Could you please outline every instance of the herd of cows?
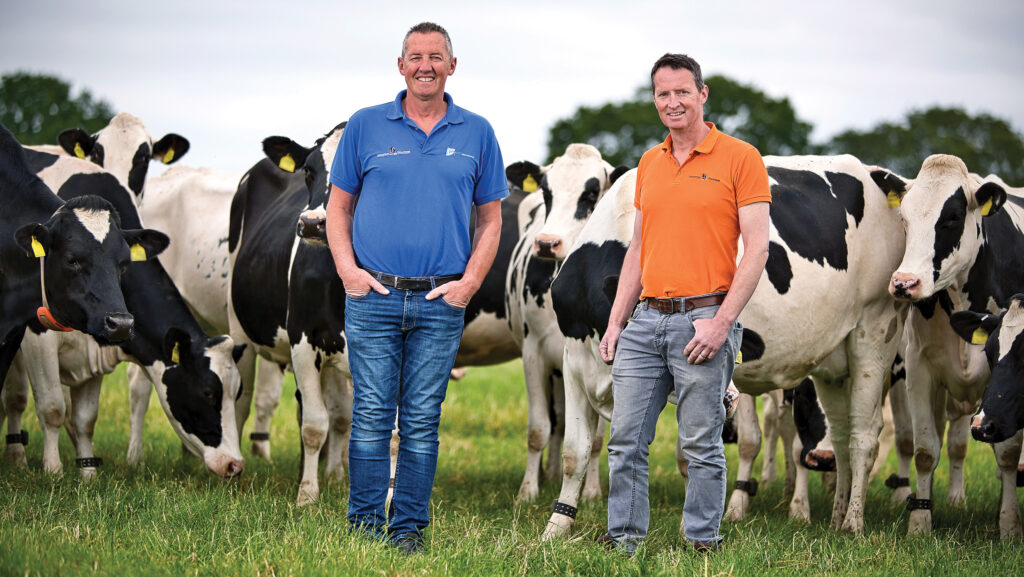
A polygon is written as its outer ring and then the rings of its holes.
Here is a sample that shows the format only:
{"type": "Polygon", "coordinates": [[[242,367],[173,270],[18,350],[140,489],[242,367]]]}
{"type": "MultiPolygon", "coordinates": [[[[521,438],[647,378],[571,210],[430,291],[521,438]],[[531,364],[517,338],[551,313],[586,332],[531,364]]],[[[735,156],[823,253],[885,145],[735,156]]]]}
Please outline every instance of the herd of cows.
{"type": "MultiPolygon", "coordinates": [[[[69,128],[56,146],[24,147],[0,126],[0,189],[6,208],[0,216],[0,381],[9,461],[25,464],[23,418],[30,386],[44,434],[42,467],[53,474],[62,472],[57,441],[61,426],[70,434],[82,474],[91,478],[102,464],[91,443],[102,379],[122,361],[130,362],[131,433],[127,461],[142,459],[142,425],[152,389],[184,446],[218,476],[241,473],[240,431],[254,405],[253,455],[270,459],[269,422],[279,400],[284,370],[294,372],[300,409],[302,460],[298,504],[317,500],[321,451],[327,479],[343,479],[353,396],[344,335],[345,293],[326,245],[324,211],[329,194],[328,171],[345,125],[337,125],[309,148],[279,135],[263,140],[264,157],[243,175],[177,165],[147,180],[149,162],[175,163],[188,151],[189,141],[173,133],[155,142],[138,118],[122,112],[96,135],[69,128]]],[[[741,394],[733,419],[741,459],[726,518],[742,520],[758,487],[751,468],[763,440],[753,396],[766,394],[765,427],[773,473],[774,431],[781,431],[795,484],[789,515],[808,520],[807,470],[836,471],[832,528],[862,534],[867,488],[879,450],[884,398],[892,412],[900,468],[886,483],[908,504],[910,533],[930,531],[933,479],[947,422],[950,465],[949,503],[964,503],[962,468],[968,432],[993,446],[1002,486],[998,527],[1004,539],[1023,537],[1017,496],[1024,408],[1024,194],[993,176],[973,175],[956,156],[931,155],[913,180],[843,155],[765,157],[773,194],[769,259],[760,283],[740,318],[745,337],[733,380],[741,394]],[[911,463],[916,468],[916,491],[908,487],[911,463]]],[[[504,204],[501,243],[495,264],[469,307],[456,366],[487,365],[522,357],[528,399],[527,460],[518,500],[535,500],[542,479],[563,478],[544,538],[568,534],[581,500],[602,494],[597,465],[612,407],[611,372],[598,353],[634,221],[635,169],[610,166],[592,145],[572,144],[547,167],[520,161],[506,167],[511,194],[504,204]]]]}

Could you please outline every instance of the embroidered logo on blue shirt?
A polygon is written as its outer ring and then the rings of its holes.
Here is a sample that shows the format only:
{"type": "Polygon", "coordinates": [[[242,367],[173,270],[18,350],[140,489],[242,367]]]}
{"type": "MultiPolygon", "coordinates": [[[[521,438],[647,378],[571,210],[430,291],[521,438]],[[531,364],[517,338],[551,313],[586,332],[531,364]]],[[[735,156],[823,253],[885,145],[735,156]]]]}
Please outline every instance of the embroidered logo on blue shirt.
{"type": "Polygon", "coordinates": [[[411,154],[411,150],[398,151],[393,145],[388,152],[381,153],[376,155],[377,158],[402,155],[411,154]]]}
{"type": "Polygon", "coordinates": [[[453,156],[455,153],[456,152],[454,148],[448,147],[446,150],[446,156],[453,156]]]}

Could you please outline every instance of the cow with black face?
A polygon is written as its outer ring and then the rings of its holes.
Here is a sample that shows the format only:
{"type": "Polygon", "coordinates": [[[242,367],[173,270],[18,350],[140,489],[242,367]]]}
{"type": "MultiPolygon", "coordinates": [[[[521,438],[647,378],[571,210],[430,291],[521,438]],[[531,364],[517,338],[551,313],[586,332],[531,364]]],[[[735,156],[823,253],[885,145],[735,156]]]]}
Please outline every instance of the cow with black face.
{"type": "Polygon", "coordinates": [[[181,159],[190,148],[189,141],[178,134],[170,133],[155,142],[140,119],[128,113],[121,112],[113,117],[108,125],[92,136],[80,128],[67,129],[58,136],[58,144],[68,155],[90,160],[115,175],[121,183],[136,195],[141,197],[150,162],[155,159],[165,164],[171,164],[181,159]]]}
{"type": "MultiPolygon", "coordinates": [[[[879,180],[898,204],[906,229],[906,252],[890,279],[889,290],[898,299],[914,303],[907,320],[907,347],[905,356],[909,405],[913,423],[917,479],[916,494],[908,501],[910,533],[923,533],[931,530],[932,480],[942,447],[941,431],[947,395],[962,404],[959,412],[968,416],[984,394],[991,372],[982,347],[963,342],[950,327],[949,317],[956,312],[996,313],[1009,306],[1011,296],[1024,286],[1024,196],[994,176],[983,178],[969,173],[965,164],[957,156],[935,155],[926,158],[916,179],[910,182],[890,175],[879,180]]],[[[1021,538],[1021,520],[1015,498],[1010,500],[1022,437],[1016,435],[994,446],[1005,494],[1000,506],[1000,530],[1002,538],[1021,538]]]]}

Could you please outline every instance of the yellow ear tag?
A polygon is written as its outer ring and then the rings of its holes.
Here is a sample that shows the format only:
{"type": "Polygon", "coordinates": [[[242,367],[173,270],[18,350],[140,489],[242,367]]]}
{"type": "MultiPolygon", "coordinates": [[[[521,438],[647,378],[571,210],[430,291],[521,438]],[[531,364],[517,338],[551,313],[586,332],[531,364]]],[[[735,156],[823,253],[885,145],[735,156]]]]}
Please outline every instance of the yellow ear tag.
{"type": "Polygon", "coordinates": [[[170,164],[174,157],[175,153],[173,148],[169,148],[163,157],[161,161],[165,164],[170,164]]]}
{"type": "Polygon", "coordinates": [[[147,257],[145,249],[141,244],[135,244],[130,247],[131,261],[138,262],[147,260],[147,257]]]}
{"type": "Polygon", "coordinates": [[[742,351],[738,351],[736,357],[735,364],[742,364],[743,360],[742,359],[742,351]]]}
{"type": "Polygon", "coordinates": [[[85,159],[85,154],[80,144],[76,142],[75,144],[74,151],[75,156],[81,159],[85,159]]]}
{"type": "Polygon", "coordinates": [[[179,344],[175,343],[173,350],[172,348],[171,359],[172,363],[178,364],[180,363],[179,350],[179,344]]]}
{"type": "Polygon", "coordinates": [[[538,184],[536,180],[530,175],[526,175],[528,176],[524,179],[522,189],[523,187],[524,192],[530,193],[535,192],[538,188],[538,184]]]}
{"type": "Polygon", "coordinates": [[[981,210],[981,216],[988,216],[991,210],[993,204],[993,200],[991,198],[982,205],[981,210]]]}
{"type": "Polygon", "coordinates": [[[988,337],[988,333],[983,329],[979,327],[972,333],[971,344],[978,345],[982,345],[986,344],[988,337]]]}
{"type": "Polygon", "coordinates": [[[900,197],[893,191],[887,192],[888,207],[900,207],[901,203],[900,197]]]}
{"type": "Polygon", "coordinates": [[[289,153],[281,158],[279,162],[279,168],[289,173],[293,173],[295,169],[295,162],[289,153]]]}
{"type": "Polygon", "coordinates": [[[34,256],[40,258],[45,256],[45,251],[43,245],[34,237],[32,237],[32,242],[31,244],[34,256]]]}

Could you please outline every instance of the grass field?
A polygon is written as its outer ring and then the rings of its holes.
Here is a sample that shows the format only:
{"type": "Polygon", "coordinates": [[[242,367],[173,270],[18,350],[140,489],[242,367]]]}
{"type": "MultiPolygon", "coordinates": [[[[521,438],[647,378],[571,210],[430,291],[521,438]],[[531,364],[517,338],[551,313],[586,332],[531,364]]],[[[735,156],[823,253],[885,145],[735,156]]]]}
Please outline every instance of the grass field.
{"type": "MultiPolygon", "coordinates": [[[[651,456],[652,529],[646,544],[632,560],[610,553],[591,542],[605,529],[606,507],[602,501],[582,503],[574,533],[580,539],[543,543],[539,540],[560,482],[546,482],[535,504],[514,504],[525,461],[526,401],[520,362],[487,368],[471,368],[465,380],[451,383],[442,418],[440,457],[425,553],[411,557],[346,533],[346,484],[324,485],[320,502],[305,508],[295,507],[299,457],[293,381],[289,377],[272,432],[274,463],[253,459],[245,442],[245,470],[241,477],[226,482],[210,475],[197,458],[185,457],[154,396],[146,421],[145,464],[135,469],[124,464],[128,435],[128,395],[123,368],[107,379],[96,436],[97,452],[106,462],[94,482],[82,482],[74,466],[72,444],[62,432],[61,453],[66,473],[61,479],[40,472],[41,435],[31,404],[25,420],[30,436],[28,471],[0,463],[0,485],[5,503],[0,510],[0,575],[273,575],[959,575],[1014,575],[1024,571],[1024,549],[1019,542],[1001,544],[996,523],[998,488],[991,448],[971,441],[966,466],[967,509],[954,510],[945,505],[946,461],[939,462],[933,532],[930,536],[906,537],[907,512],[891,504],[882,480],[896,469],[892,455],[869,489],[865,536],[853,537],[828,530],[831,499],[815,474],[811,479],[811,524],[789,522],[782,480],[761,487],[746,521],[722,526],[728,546],[707,560],[691,553],[678,531],[684,492],[674,461],[674,413],[664,413],[651,456]]],[[[731,488],[736,466],[736,446],[727,446],[731,488]]],[[[606,456],[601,467],[607,488],[606,456]]]]}

